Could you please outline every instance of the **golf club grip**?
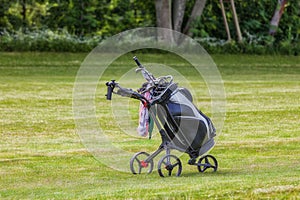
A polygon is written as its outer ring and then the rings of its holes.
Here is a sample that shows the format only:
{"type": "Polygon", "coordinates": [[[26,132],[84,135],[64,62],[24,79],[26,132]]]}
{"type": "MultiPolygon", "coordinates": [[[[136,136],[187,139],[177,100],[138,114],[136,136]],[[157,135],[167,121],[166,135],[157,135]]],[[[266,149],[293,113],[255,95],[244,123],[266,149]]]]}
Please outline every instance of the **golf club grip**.
{"type": "Polygon", "coordinates": [[[135,55],[133,58],[136,63],[138,66],[138,67],[142,67],[142,66],[137,57],[135,55]]]}

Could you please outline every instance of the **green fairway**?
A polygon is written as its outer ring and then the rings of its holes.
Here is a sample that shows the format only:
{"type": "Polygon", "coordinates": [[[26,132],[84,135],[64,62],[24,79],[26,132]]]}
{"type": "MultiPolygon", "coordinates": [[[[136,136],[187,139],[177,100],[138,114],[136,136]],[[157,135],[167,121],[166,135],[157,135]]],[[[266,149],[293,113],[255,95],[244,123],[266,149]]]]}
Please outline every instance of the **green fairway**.
{"type": "MultiPolygon", "coordinates": [[[[202,199],[300,199],[300,56],[259,56],[237,55],[216,55],[212,56],[219,69],[223,79],[226,93],[226,117],[222,134],[216,138],[217,143],[210,153],[218,159],[220,169],[215,173],[199,173],[196,167],[187,165],[188,155],[181,156],[183,171],[180,177],[160,178],[156,170],[150,174],[134,175],[130,173],[120,172],[110,168],[93,157],[82,143],[75,127],[72,108],[72,94],[77,71],[87,54],[51,53],[0,53],[0,199],[202,199]]],[[[104,96],[105,87],[102,81],[113,79],[123,74],[117,74],[136,66],[132,59],[133,53],[122,57],[112,64],[120,69],[106,72],[101,79],[97,91],[97,117],[117,140],[116,144],[133,153],[140,151],[153,152],[161,142],[157,133],[151,141],[146,138],[123,136],[121,130],[111,122],[112,117],[109,105],[104,96]]],[[[171,66],[180,71],[182,60],[169,54],[138,54],[141,62],[159,63],[171,66]]],[[[205,106],[211,104],[205,88],[200,88],[195,99],[202,110],[210,116],[210,110],[205,106]]],[[[193,72],[181,70],[192,85],[198,81],[193,72]]],[[[137,112],[134,121],[139,117],[137,112]]],[[[136,112],[138,107],[130,112],[136,112]]],[[[132,103],[132,107],[139,104],[132,103]]]]}

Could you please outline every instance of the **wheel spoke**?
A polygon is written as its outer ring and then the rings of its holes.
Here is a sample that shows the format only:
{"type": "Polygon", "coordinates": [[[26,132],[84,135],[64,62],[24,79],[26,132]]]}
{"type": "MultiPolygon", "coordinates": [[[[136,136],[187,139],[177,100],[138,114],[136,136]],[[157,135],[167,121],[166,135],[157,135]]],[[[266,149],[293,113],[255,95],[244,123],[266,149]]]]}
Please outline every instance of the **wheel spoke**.
{"type": "Polygon", "coordinates": [[[205,166],[207,168],[211,168],[213,166],[209,163],[206,163],[205,166]]]}
{"type": "Polygon", "coordinates": [[[209,163],[208,157],[205,157],[205,163],[209,163]]]}
{"type": "Polygon", "coordinates": [[[163,161],[163,163],[166,167],[168,164],[168,162],[163,161]]]}
{"type": "Polygon", "coordinates": [[[139,163],[140,163],[140,161],[136,156],[135,160],[139,163]]]}
{"type": "Polygon", "coordinates": [[[207,171],[205,170],[209,168],[210,167],[204,166],[203,171],[207,171]]]}
{"type": "Polygon", "coordinates": [[[174,169],[178,164],[179,166],[179,162],[177,162],[171,166],[173,166],[174,169]]]}
{"type": "Polygon", "coordinates": [[[168,170],[168,175],[171,176],[172,172],[172,170],[168,170]]]}

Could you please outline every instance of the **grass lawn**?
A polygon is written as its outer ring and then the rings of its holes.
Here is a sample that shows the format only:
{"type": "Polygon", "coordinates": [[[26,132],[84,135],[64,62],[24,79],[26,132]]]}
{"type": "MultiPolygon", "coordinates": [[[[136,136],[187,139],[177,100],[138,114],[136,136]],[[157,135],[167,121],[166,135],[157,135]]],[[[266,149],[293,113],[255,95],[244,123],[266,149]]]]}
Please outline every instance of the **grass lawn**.
{"type": "MultiPolygon", "coordinates": [[[[300,199],[300,194],[300,57],[288,56],[212,55],[222,75],[226,93],[226,118],[222,134],[218,136],[216,145],[210,153],[218,159],[219,167],[218,172],[200,174],[195,167],[187,164],[188,156],[182,155],[183,171],[180,177],[160,178],[156,170],[150,174],[135,175],[114,170],[101,163],[91,155],[82,143],[75,129],[72,107],[72,93],[77,70],[87,54],[49,53],[0,53],[0,199],[169,199],[279,199],[300,199]]],[[[121,146],[135,152],[143,150],[150,152],[158,147],[160,139],[156,134],[152,140],[136,137],[132,139],[122,136],[122,132],[111,123],[108,104],[100,90],[97,97],[97,115],[102,123],[117,134],[121,146]]],[[[171,55],[142,55],[138,56],[142,62],[160,63],[180,68],[180,61],[171,55]]],[[[131,55],[120,57],[114,64],[128,69],[134,66],[131,55]]],[[[200,105],[209,105],[210,98],[195,97],[200,105]]],[[[114,78],[116,72],[107,71],[105,78],[114,78]]],[[[191,80],[195,81],[191,73],[191,80]]]]}

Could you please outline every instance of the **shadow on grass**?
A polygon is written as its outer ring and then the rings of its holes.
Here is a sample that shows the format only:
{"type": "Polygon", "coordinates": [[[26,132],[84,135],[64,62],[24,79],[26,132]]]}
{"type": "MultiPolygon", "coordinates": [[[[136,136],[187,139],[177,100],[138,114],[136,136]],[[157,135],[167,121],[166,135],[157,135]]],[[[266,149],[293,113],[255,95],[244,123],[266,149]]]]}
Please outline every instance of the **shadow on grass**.
{"type": "Polygon", "coordinates": [[[230,169],[221,169],[215,172],[211,171],[204,172],[200,172],[196,171],[197,169],[193,172],[192,171],[186,172],[182,171],[181,177],[215,177],[234,176],[249,175],[249,172],[245,171],[246,170],[230,169]]]}

